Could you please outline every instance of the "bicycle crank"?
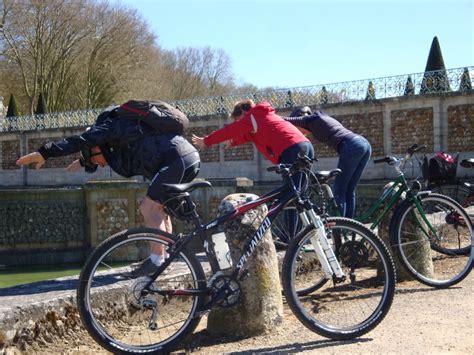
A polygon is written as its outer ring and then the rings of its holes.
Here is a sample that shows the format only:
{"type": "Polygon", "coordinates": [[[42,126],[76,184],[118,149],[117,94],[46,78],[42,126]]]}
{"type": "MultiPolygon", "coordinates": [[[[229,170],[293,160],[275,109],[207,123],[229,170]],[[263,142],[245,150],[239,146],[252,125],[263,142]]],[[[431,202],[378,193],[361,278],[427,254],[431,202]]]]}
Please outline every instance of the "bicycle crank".
{"type": "Polygon", "coordinates": [[[219,307],[227,308],[232,306],[236,304],[240,301],[241,292],[241,288],[239,282],[233,279],[228,276],[221,274],[215,274],[209,282],[212,298],[216,303],[219,307]]]}

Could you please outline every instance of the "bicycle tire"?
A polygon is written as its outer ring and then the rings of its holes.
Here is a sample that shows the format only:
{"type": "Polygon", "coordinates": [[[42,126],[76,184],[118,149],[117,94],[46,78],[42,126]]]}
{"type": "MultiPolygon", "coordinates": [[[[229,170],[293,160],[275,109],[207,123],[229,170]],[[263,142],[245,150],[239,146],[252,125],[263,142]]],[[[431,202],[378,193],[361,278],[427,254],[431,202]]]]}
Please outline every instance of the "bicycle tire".
{"type": "Polygon", "coordinates": [[[466,211],[456,202],[447,196],[432,193],[420,195],[418,198],[428,221],[433,229],[431,230],[421,216],[413,200],[406,200],[397,207],[390,225],[390,240],[398,258],[403,266],[413,278],[426,285],[437,288],[445,288],[453,285],[461,281],[470,273],[473,263],[472,247],[473,237],[472,224],[466,211]]]}
{"type": "MultiPolygon", "coordinates": [[[[141,285],[152,279],[141,277],[130,277],[130,268],[123,265],[147,256],[152,243],[158,243],[166,247],[177,240],[160,234],[158,230],[147,228],[132,228],[118,233],[108,238],[95,248],[82,269],[77,290],[77,305],[83,324],[93,339],[104,348],[114,353],[132,354],[137,353],[167,353],[174,348],[197,327],[201,317],[196,315],[204,301],[203,296],[161,296],[155,293],[140,295],[141,285]],[[153,319],[153,309],[144,305],[155,301],[156,315],[153,319]],[[152,329],[150,324],[154,320],[156,329],[152,329]]],[[[161,289],[185,287],[205,288],[206,284],[204,271],[192,252],[183,249],[172,261],[168,268],[171,272],[160,275],[152,285],[161,289]],[[174,272],[179,275],[169,275],[174,272]]]]}
{"type": "Polygon", "coordinates": [[[442,184],[434,186],[431,190],[432,192],[447,196],[453,199],[457,202],[463,207],[466,208],[470,207],[470,204],[472,205],[472,201],[470,202],[470,198],[472,197],[473,193],[469,188],[465,186],[461,183],[445,183],[447,184],[442,184]]]}
{"type": "Polygon", "coordinates": [[[289,307],[298,319],[309,329],[322,336],[338,340],[346,340],[358,337],[370,331],[380,323],[389,311],[394,297],[396,276],[393,261],[385,245],[374,233],[360,223],[346,218],[338,217],[330,217],[324,220],[326,230],[330,233],[338,233],[342,237],[340,249],[337,257],[347,277],[345,281],[334,284],[331,279],[312,293],[307,295],[298,294],[298,289],[302,289],[301,284],[314,282],[310,278],[320,279],[322,272],[321,266],[316,256],[311,261],[313,266],[309,268],[307,263],[301,255],[302,249],[315,234],[315,228],[311,225],[307,227],[294,239],[290,243],[283,262],[282,276],[284,293],[289,307]]]}

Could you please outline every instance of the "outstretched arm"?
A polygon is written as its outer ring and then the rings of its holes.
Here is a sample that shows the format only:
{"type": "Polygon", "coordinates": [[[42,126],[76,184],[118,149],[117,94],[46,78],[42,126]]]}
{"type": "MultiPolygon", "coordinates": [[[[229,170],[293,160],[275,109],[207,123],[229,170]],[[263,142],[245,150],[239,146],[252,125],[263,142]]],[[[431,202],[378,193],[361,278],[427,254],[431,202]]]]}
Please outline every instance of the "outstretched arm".
{"type": "Polygon", "coordinates": [[[34,152],[23,156],[19,158],[16,162],[17,165],[24,165],[35,164],[35,169],[39,169],[45,164],[45,160],[42,155],[38,152],[34,152]]]}
{"type": "Polygon", "coordinates": [[[204,138],[202,137],[197,136],[193,134],[192,137],[192,142],[198,149],[202,149],[206,148],[206,144],[204,142],[204,138]]]}

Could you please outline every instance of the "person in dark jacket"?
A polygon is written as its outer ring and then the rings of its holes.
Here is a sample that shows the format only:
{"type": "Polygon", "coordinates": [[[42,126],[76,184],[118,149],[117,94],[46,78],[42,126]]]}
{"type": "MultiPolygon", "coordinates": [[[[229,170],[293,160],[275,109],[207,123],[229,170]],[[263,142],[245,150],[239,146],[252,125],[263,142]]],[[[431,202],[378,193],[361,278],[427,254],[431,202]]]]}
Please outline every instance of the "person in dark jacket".
{"type": "Polygon", "coordinates": [[[372,149],[370,143],[363,137],[346,128],[337,120],[323,112],[319,111],[312,113],[310,108],[306,106],[297,108],[290,114],[290,117],[283,118],[301,129],[303,133],[307,134],[311,133],[316,140],[329,146],[336,150],[339,155],[338,167],[343,172],[336,177],[333,190],[335,198],[340,208],[341,215],[350,218],[354,218],[356,201],[355,193],[356,187],[367,164],[370,158],[372,149]]]}
{"type": "MultiPolygon", "coordinates": [[[[163,134],[143,123],[116,115],[116,106],[107,109],[99,115],[94,125],[81,134],[63,139],[57,142],[50,142],[40,147],[37,151],[21,157],[16,161],[17,165],[23,165],[34,164],[37,169],[41,168],[47,159],[82,152],[81,158],[72,162],[66,169],[70,171],[76,171],[84,167],[87,172],[95,172],[98,166],[103,167],[108,165],[118,174],[127,178],[132,176],[139,175],[151,180],[146,196],[140,206],[140,210],[144,218],[145,226],[159,229],[172,233],[172,227],[171,222],[163,207],[163,203],[166,198],[162,184],[167,183],[175,184],[189,182],[197,176],[200,168],[200,157],[194,146],[183,137],[175,134],[163,134]]],[[[157,246],[152,249],[151,256],[135,266],[133,276],[140,276],[150,274],[164,261],[165,253],[161,246],[157,246]]]]}

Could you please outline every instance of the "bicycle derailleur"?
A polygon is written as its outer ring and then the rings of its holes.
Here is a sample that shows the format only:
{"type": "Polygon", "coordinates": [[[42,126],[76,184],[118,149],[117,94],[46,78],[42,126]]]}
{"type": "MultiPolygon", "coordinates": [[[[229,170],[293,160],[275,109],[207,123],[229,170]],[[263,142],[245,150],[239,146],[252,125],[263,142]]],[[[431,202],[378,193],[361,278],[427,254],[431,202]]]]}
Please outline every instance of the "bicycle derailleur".
{"type": "Polygon", "coordinates": [[[241,287],[239,282],[226,275],[219,271],[211,277],[208,283],[211,293],[212,300],[217,299],[216,304],[221,307],[224,308],[232,307],[240,301],[241,293],[241,287]]]}

